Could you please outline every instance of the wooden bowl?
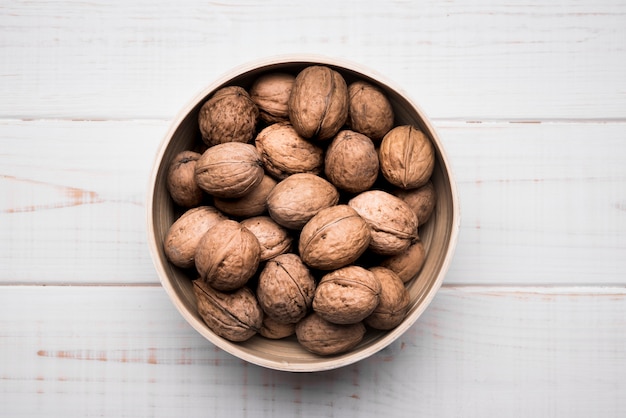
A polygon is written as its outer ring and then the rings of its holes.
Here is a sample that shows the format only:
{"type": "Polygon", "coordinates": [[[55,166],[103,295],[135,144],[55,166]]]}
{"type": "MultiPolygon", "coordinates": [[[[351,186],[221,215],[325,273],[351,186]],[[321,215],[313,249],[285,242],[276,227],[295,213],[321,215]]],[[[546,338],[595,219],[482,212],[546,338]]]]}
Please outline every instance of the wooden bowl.
{"type": "Polygon", "coordinates": [[[412,326],[427,307],[440,287],[452,259],[459,228],[459,207],[456,187],[447,157],[440,139],[425,115],[418,107],[401,89],[379,75],[359,65],[320,56],[305,56],[295,55],[269,58],[237,68],[211,83],[184,108],[173,122],[158,150],[150,178],[147,199],[148,240],[154,264],[164,288],[178,310],[189,324],[209,341],[232,355],[254,364],[273,369],[296,372],[310,372],[328,370],[348,365],[368,357],[388,346],[412,326]],[[203,103],[218,89],[227,85],[238,85],[248,89],[260,74],[270,71],[290,72],[295,74],[305,67],[314,64],[326,65],[340,72],[348,83],[356,79],[361,79],[377,85],[385,92],[393,107],[397,124],[411,124],[419,128],[430,137],[436,150],[436,163],[432,178],[437,195],[437,205],[429,221],[420,228],[420,236],[428,254],[419,275],[407,284],[411,298],[410,309],[404,321],[394,329],[385,332],[368,330],[363,340],[355,349],[343,354],[331,356],[317,356],[303,349],[293,337],[282,340],[271,340],[257,335],[243,343],[233,343],[214,334],[205,324],[197,311],[190,273],[171,265],[165,257],[162,243],[169,227],[181,213],[171,199],[166,188],[166,175],[168,166],[178,152],[196,147],[200,140],[198,124],[198,113],[203,103]]]}

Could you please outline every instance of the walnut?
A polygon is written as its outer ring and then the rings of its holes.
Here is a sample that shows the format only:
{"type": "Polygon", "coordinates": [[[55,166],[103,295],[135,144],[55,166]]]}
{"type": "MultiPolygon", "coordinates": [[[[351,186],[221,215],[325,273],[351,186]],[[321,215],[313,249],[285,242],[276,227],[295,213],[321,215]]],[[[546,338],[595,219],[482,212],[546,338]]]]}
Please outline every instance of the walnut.
{"type": "Polygon", "coordinates": [[[182,268],[190,268],[194,267],[195,253],[199,243],[202,238],[207,231],[219,222],[227,218],[212,206],[200,206],[198,207],[189,209],[182,214],[169,228],[164,240],[164,247],[165,255],[172,264],[182,268]]]}
{"type": "Polygon", "coordinates": [[[278,224],[268,216],[255,216],[241,221],[241,225],[245,227],[249,230],[256,236],[261,248],[260,259],[261,262],[266,261],[279,255],[287,252],[291,250],[293,239],[288,230],[278,224]]]}
{"type": "Polygon", "coordinates": [[[239,198],[230,199],[226,199],[215,197],[212,202],[216,208],[228,215],[240,218],[244,218],[258,216],[264,214],[267,210],[267,196],[278,182],[271,177],[264,174],[262,181],[248,193],[239,198]]]}
{"type": "Polygon", "coordinates": [[[380,264],[380,266],[385,267],[395,272],[401,279],[405,283],[406,283],[415,278],[422,268],[426,257],[426,253],[424,245],[422,241],[418,240],[410,246],[404,251],[396,255],[391,256],[383,260],[380,264]]]}
{"type": "Polygon", "coordinates": [[[202,237],[195,254],[195,266],[201,278],[214,288],[221,291],[231,291],[243,287],[255,273],[259,265],[261,249],[258,241],[255,235],[236,221],[228,219],[219,222],[214,226],[202,237]]]}
{"type": "Polygon", "coordinates": [[[370,270],[377,278],[381,284],[380,300],[378,305],[372,313],[368,317],[364,319],[364,323],[373,328],[381,330],[389,330],[400,324],[406,316],[409,307],[410,299],[410,295],[408,291],[400,277],[392,271],[383,267],[373,267],[370,270]]]}
{"type": "Polygon", "coordinates": [[[304,262],[312,268],[324,270],[331,270],[343,267],[356,261],[365,251],[368,247],[371,239],[371,232],[368,224],[354,209],[347,205],[337,205],[320,210],[302,229],[299,241],[299,252],[304,262]]]}
{"type": "Polygon", "coordinates": [[[269,260],[259,275],[259,282],[257,288],[257,298],[265,314],[280,322],[287,323],[296,323],[307,314],[311,306],[315,289],[315,281],[313,276],[297,254],[290,253],[279,255],[269,260]]]}
{"type": "Polygon", "coordinates": [[[283,323],[276,320],[264,314],[262,326],[259,331],[259,334],[266,338],[271,339],[280,339],[288,337],[295,333],[295,328],[296,324],[292,323],[283,323]]]}
{"type": "Polygon", "coordinates": [[[252,100],[257,106],[259,110],[260,118],[267,123],[273,123],[283,121],[287,121],[289,117],[288,112],[288,101],[295,80],[295,76],[291,74],[279,72],[271,72],[259,76],[254,82],[250,89],[249,93],[252,100]]]}
{"type": "Polygon", "coordinates": [[[367,190],[372,187],[378,177],[379,169],[379,161],[377,152],[371,139],[364,135],[350,130],[341,130],[334,138],[327,149],[325,157],[325,173],[328,179],[338,188],[351,193],[358,193],[367,190]]]}
{"type": "Polygon", "coordinates": [[[385,179],[390,183],[403,189],[417,188],[425,184],[429,180],[435,166],[435,152],[432,142],[423,132],[410,125],[402,125],[392,129],[382,139],[379,151],[380,168],[385,179]]]}
{"type": "Polygon", "coordinates": [[[327,321],[315,313],[312,313],[296,324],[296,336],[299,343],[307,350],[315,354],[322,355],[332,355],[346,352],[357,346],[362,340],[365,334],[366,329],[362,322],[345,325],[335,324],[327,321]]]}
{"type": "Polygon", "coordinates": [[[198,123],[203,141],[209,146],[230,142],[238,142],[245,143],[252,139],[254,135],[259,111],[246,90],[238,86],[228,86],[219,89],[204,103],[199,112],[198,123]]]}
{"type": "Polygon", "coordinates": [[[332,271],[323,276],[316,288],[312,306],[314,311],[327,321],[338,324],[353,324],[361,321],[372,313],[378,304],[381,289],[381,285],[377,278],[371,271],[356,265],[352,265],[332,271]]]}
{"type": "Polygon", "coordinates": [[[348,95],[346,82],[340,73],[326,66],[320,65],[313,65],[303,69],[297,76],[290,95],[288,104],[290,121],[298,133],[305,138],[315,138],[319,140],[324,140],[332,138],[346,122],[348,114],[348,95]]]}
{"type": "Polygon", "coordinates": [[[290,229],[300,229],[321,209],[335,205],[339,199],[339,194],[336,188],[328,181],[318,176],[308,173],[296,173],[279,182],[269,194],[267,201],[269,215],[279,224],[290,229]]]}
{"type": "Polygon", "coordinates": [[[248,287],[243,287],[232,293],[224,293],[216,290],[200,280],[193,280],[194,291],[198,313],[211,331],[221,337],[234,342],[246,341],[257,333],[262,325],[263,313],[252,291],[248,287]]]}
{"type": "Polygon", "coordinates": [[[416,216],[407,203],[395,196],[385,191],[379,190],[368,190],[357,195],[348,202],[370,226],[372,233],[372,237],[369,248],[374,253],[385,255],[395,255],[407,249],[418,237],[417,228],[418,224],[416,216]]]}
{"type": "Polygon", "coordinates": [[[176,155],[168,169],[166,183],[167,190],[175,203],[183,207],[188,208],[199,206],[203,202],[204,193],[195,180],[195,170],[196,162],[202,154],[191,151],[182,151],[176,155]]]}
{"type": "Polygon", "coordinates": [[[415,189],[406,190],[402,189],[398,189],[392,193],[408,203],[415,213],[417,217],[419,226],[427,222],[430,218],[436,205],[437,195],[433,183],[429,180],[426,184],[415,189]]]}
{"type": "Polygon", "coordinates": [[[283,122],[270,125],[262,130],[257,136],[255,140],[255,145],[262,159],[266,172],[278,179],[283,179],[292,174],[299,173],[306,173],[319,174],[322,170],[322,166],[324,162],[324,153],[323,149],[300,136],[289,122],[283,122]]]}
{"type": "Polygon", "coordinates": [[[394,113],[391,105],[385,94],[377,87],[365,81],[359,80],[351,83],[348,87],[349,105],[348,124],[352,129],[365,135],[375,141],[382,139],[385,134],[394,127],[394,113]]]}
{"type": "Polygon", "coordinates": [[[219,198],[239,198],[252,191],[263,180],[264,172],[261,159],[256,149],[253,145],[236,142],[231,142],[213,146],[207,149],[196,163],[195,176],[199,186],[208,193],[219,198]]]}

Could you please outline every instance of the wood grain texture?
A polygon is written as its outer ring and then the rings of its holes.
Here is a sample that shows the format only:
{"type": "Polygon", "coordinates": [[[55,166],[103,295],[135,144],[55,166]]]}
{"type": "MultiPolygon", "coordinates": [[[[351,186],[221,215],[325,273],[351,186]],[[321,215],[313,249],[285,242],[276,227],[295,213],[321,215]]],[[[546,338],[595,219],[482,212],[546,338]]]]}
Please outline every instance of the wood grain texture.
{"type": "Polygon", "coordinates": [[[626,414],[625,383],[626,361],[623,330],[626,313],[626,294],[623,288],[546,287],[444,287],[418,322],[401,338],[385,350],[357,364],[329,372],[310,374],[289,374],[249,365],[215,348],[183,322],[160,287],[13,287],[0,292],[0,340],[5,361],[0,372],[0,395],[3,400],[3,413],[9,416],[40,416],[44,414],[71,416],[103,415],[108,416],[260,416],[291,417],[295,416],[342,417],[410,416],[465,417],[504,416],[519,417],[553,415],[579,417],[594,415],[619,416],[626,414]]]}
{"type": "Polygon", "coordinates": [[[624,57],[626,3],[619,0],[588,0],[551,3],[510,0],[503,3],[490,1],[426,2],[396,1],[368,2],[319,0],[307,6],[283,0],[223,2],[180,1],[175,4],[165,2],[90,1],[86,2],[11,2],[0,7],[0,97],[0,115],[21,118],[171,118],[196,92],[233,67],[260,57],[291,53],[316,53],[353,60],[382,73],[405,88],[432,117],[440,118],[525,120],[568,119],[624,119],[626,115],[626,61],[624,57]]]}
{"type": "MultiPolygon", "coordinates": [[[[461,204],[461,230],[454,260],[445,282],[459,284],[623,284],[626,261],[623,256],[626,246],[626,167],[623,163],[626,147],[623,123],[470,123],[441,121],[436,124],[456,176],[461,204]]],[[[148,177],[156,150],[168,126],[168,121],[111,121],[5,120],[0,123],[0,182],[3,192],[0,196],[0,241],[12,243],[0,247],[0,281],[7,283],[158,283],[147,249],[145,218],[145,199],[148,177]]]]}

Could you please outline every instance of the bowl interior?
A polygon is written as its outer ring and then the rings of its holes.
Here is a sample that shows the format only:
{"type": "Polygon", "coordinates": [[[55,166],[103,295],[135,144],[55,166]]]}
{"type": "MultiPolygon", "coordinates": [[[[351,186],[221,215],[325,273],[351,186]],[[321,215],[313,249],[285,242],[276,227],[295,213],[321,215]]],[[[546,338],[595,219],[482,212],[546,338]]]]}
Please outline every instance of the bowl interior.
{"type": "Polygon", "coordinates": [[[403,93],[380,76],[351,64],[337,64],[337,60],[316,59],[276,59],[242,68],[210,85],[193,100],[174,122],[159,149],[150,180],[148,200],[148,220],[149,242],[155,266],[163,285],[176,307],[190,325],[211,342],[227,352],[254,364],[278,370],[307,372],[333,369],[353,363],[369,356],[390,344],[411,326],[426,308],[440,286],[452,258],[458,231],[458,205],[455,185],[443,147],[434,129],[418,107],[403,93]],[[417,277],[407,284],[411,298],[411,307],[403,323],[391,331],[382,332],[370,330],[360,344],[350,352],[334,356],[323,357],[312,354],[302,348],[293,337],[282,340],[271,340],[256,336],[243,343],[232,343],[216,335],[207,328],[197,311],[192,285],[193,273],[175,267],[167,261],[162,244],[169,227],[181,213],[169,196],[166,187],[167,168],[175,155],[184,150],[195,149],[201,141],[197,120],[200,108],[215,90],[227,85],[238,85],[247,89],[259,75],[271,71],[281,71],[296,74],[305,67],[314,64],[328,65],[341,73],[348,83],[359,78],[376,85],[385,92],[395,111],[396,125],[411,124],[419,128],[430,137],[436,150],[436,164],[431,178],[437,194],[437,204],[430,220],[420,228],[419,234],[428,252],[423,267],[417,277]]]}

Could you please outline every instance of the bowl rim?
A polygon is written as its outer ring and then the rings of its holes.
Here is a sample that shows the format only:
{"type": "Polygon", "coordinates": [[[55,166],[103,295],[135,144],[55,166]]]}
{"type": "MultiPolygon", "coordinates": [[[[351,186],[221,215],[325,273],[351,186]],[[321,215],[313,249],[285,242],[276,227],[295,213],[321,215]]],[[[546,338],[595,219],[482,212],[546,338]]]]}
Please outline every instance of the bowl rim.
{"type": "Polygon", "coordinates": [[[210,342],[224,351],[240,359],[256,365],[280,371],[295,372],[314,372],[331,370],[353,364],[373,355],[391,344],[409,329],[429,306],[438,292],[449,269],[457,245],[460,226],[460,206],[457,186],[447,151],[431,121],[423,110],[404,89],[385,76],[361,64],[341,58],[315,54],[298,54],[276,55],[255,59],[231,68],[198,91],[173,118],[154,155],[148,180],[145,210],[149,250],[152,262],[157,272],[161,284],[171,302],[189,325],[210,342]],[[430,289],[416,308],[403,322],[363,350],[355,351],[332,357],[320,356],[318,361],[300,363],[277,360],[271,360],[250,354],[236,344],[226,340],[209,331],[204,323],[185,309],[181,303],[174,303],[178,296],[168,277],[165,267],[161,261],[154,224],[153,206],[156,182],[162,160],[173,135],[194,108],[219,87],[240,76],[272,66],[290,64],[320,64],[347,70],[369,78],[392,90],[414,109],[429,132],[439,151],[442,168],[449,180],[448,185],[450,189],[452,212],[450,235],[443,261],[435,279],[431,284],[430,289]]]}

